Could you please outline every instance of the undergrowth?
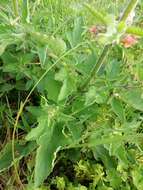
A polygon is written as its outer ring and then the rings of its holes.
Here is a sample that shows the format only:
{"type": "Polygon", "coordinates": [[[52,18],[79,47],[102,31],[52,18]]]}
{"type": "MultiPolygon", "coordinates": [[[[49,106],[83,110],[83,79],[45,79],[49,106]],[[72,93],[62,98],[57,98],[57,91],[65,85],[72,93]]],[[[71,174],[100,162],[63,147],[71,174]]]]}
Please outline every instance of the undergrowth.
{"type": "Polygon", "coordinates": [[[136,0],[125,1],[101,0],[96,1],[88,0],[30,0],[1,0],[0,5],[0,151],[0,189],[5,190],[23,189],[28,190],[99,190],[143,190],[143,75],[143,57],[142,53],[143,21],[143,2],[136,0]]]}

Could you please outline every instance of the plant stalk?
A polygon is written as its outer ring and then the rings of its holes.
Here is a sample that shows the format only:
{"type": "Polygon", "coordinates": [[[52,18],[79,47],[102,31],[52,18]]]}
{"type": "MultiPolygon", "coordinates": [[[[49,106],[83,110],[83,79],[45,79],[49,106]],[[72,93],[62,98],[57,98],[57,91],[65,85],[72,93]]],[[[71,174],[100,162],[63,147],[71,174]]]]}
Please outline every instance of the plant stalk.
{"type": "Polygon", "coordinates": [[[128,18],[130,14],[135,8],[138,2],[138,0],[130,0],[129,4],[128,4],[123,13],[120,19],[120,23],[122,20],[122,22],[126,22],[126,21],[128,18]]]}
{"type": "Polygon", "coordinates": [[[14,14],[17,18],[19,16],[18,7],[18,0],[12,0],[13,8],[14,14]]]}
{"type": "Polygon", "coordinates": [[[29,23],[29,0],[23,0],[22,5],[22,21],[25,23],[29,23]]]}
{"type": "Polygon", "coordinates": [[[112,44],[108,44],[104,46],[103,50],[100,55],[96,64],[94,64],[94,65],[90,74],[90,75],[86,81],[86,82],[78,89],[82,91],[83,89],[87,87],[87,86],[95,75],[97,72],[98,74],[98,72],[103,64],[105,59],[107,56],[112,46],[112,44]]]}

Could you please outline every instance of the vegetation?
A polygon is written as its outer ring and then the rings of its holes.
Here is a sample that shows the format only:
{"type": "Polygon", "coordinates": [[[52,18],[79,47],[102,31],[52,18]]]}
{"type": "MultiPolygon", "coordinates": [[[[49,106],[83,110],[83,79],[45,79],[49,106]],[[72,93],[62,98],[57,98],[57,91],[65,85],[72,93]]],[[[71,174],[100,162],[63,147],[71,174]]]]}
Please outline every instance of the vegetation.
{"type": "Polygon", "coordinates": [[[143,190],[143,66],[143,38],[143,18],[142,14],[143,8],[143,2],[136,0],[115,0],[91,0],[18,0],[1,0],[0,5],[0,152],[0,189],[5,190],[95,190],[143,190]]]}

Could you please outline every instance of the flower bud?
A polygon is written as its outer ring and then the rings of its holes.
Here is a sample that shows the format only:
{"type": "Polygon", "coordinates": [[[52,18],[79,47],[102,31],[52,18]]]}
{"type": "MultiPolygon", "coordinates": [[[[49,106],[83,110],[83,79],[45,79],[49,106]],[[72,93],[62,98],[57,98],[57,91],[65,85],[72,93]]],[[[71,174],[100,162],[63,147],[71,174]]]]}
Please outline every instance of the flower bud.
{"type": "Polygon", "coordinates": [[[137,37],[136,37],[132,35],[128,35],[124,37],[121,41],[121,42],[125,48],[127,48],[131,47],[138,42],[137,37]]]}

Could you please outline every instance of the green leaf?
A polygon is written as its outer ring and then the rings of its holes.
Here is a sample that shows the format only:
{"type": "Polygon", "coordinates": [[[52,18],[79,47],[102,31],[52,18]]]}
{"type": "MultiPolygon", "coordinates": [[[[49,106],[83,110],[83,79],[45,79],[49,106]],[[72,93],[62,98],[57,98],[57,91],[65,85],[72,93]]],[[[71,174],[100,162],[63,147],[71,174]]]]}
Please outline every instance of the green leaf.
{"type": "Polygon", "coordinates": [[[28,134],[25,139],[28,141],[36,140],[43,134],[45,127],[45,123],[47,126],[47,122],[49,121],[42,120],[44,121],[40,121],[38,127],[35,128],[31,130],[28,134]]]}
{"type": "Polygon", "coordinates": [[[5,92],[11,91],[15,86],[16,85],[10,85],[12,84],[4,83],[6,84],[1,84],[0,87],[0,92],[4,93],[5,92]]]}
{"type": "Polygon", "coordinates": [[[67,145],[72,143],[71,139],[64,136],[62,132],[62,128],[63,128],[61,124],[57,124],[59,125],[52,126],[47,128],[47,132],[41,136],[39,140],[38,141],[39,147],[37,150],[36,160],[35,173],[35,186],[37,187],[41,185],[46,178],[51,172],[54,166],[54,162],[56,158],[57,153],[59,150],[67,145]]]}
{"type": "Polygon", "coordinates": [[[61,86],[61,82],[55,80],[54,74],[53,72],[49,72],[40,82],[37,87],[38,89],[38,91],[43,92],[41,93],[47,92],[48,96],[48,99],[55,101],[59,100],[58,99],[59,94],[60,92],[61,86]]]}
{"type": "Polygon", "coordinates": [[[128,28],[127,27],[126,33],[134,35],[143,37],[143,29],[139,27],[131,26],[128,28]]]}
{"type": "Polygon", "coordinates": [[[142,190],[143,184],[143,168],[141,164],[139,167],[135,167],[132,172],[133,182],[135,186],[138,190],[142,190]]]}
{"type": "Polygon", "coordinates": [[[42,137],[46,140],[47,140],[46,144],[40,145],[38,149],[37,150],[36,158],[35,173],[35,179],[34,177],[35,185],[36,187],[40,186],[43,182],[45,178],[49,175],[52,170],[52,162],[54,158],[54,150],[56,153],[56,149],[53,149],[52,151],[52,144],[49,144],[50,139],[47,139],[48,135],[42,137]]]}
{"type": "Polygon", "coordinates": [[[70,77],[72,76],[67,76],[63,83],[63,87],[62,85],[58,98],[58,101],[61,101],[67,98],[72,92],[76,90],[76,84],[74,78],[70,77]]]}
{"type": "Polygon", "coordinates": [[[67,38],[72,48],[79,44],[82,40],[83,26],[83,18],[81,17],[79,17],[75,19],[74,22],[74,27],[72,32],[68,32],[67,34],[67,38]]]}
{"type": "Polygon", "coordinates": [[[127,158],[127,153],[124,147],[124,143],[114,143],[114,142],[110,144],[108,150],[109,148],[109,152],[111,156],[116,156],[123,165],[124,163],[124,168],[127,168],[129,163],[128,159],[127,158]]]}
{"type": "Polygon", "coordinates": [[[58,97],[58,100],[61,101],[66,98],[69,94],[70,92],[68,83],[69,84],[70,84],[68,80],[66,79],[63,83],[63,85],[60,91],[60,93],[58,97]]]}
{"type": "Polygon", "coordinates": [[[143,111],[143,94],[141,89],[137,89],[133,88],[135,89],[131,89],[127,91],[126,89],[126,91],[122,91],[120,94],[121,98],[125,103],[129,104],[129,106],[131,106],[136,109],[142,111],[143,111]]]}
{"type": "Polygon", "coordinates": [[[62,55],[66,50],[66,44],[63,39],[59,38],[57,38],[51,37],[49,40],[48,47],[52,52],[54,54],[58,56],[62,55]]]}
{"type": "Polygon", "coordinates": [[[95,16],[96,20],[100,22],[101,23],[106,25],[108,22],[108,21],[105,16],[106,15],[104,15],[100,12],[96,10],[94,9],[96,8],[91,7],[89,4],[85,4],[85,6],[92,15],[95,16]]]}
{"type": "Polygon", "coordinates": [[[114,97],[113,97],[111,101],[112,110],[113,110],[116,115],[117,115],[121,122],[124,122],[125,120],[125,114],[122,103],[120,100],[114,97]]]}
{"type": "Polygon", "coordinates": [[[98,145],[92,148],[92,149],[94,156],[96,160],[102,160],[103,163],[107,170],[111,170],[116,167],[117,164],[116,163],[115,159],[112,159],[114,158],[110,156],[108,150],[103,147],[105,146],[101,145],[98,145]]]}
{"type": "Polygon", "coordinates": [[[96,53],[94,49],[90,49],[89,51],[91,52],[89,54],[84,56],[85,55],[78,55],[80,56],[76,57],[77,61],[78,64],[76,66],[77,70],[87,77],[89,76],[89,74],[93,68],[94,65],[97,59],[97,57],[96,53]]]}
{"type": "Polygon", "coordinates": [[[67,75],[67,72],[65,68],[63,66],[55,75],[55,80],[57,80],[63,82],[65,79],[67,75]]]}
{"type": "MultiPolygon", "coordinates": [[[[0,153],[0,172],[1,172],[7,169],[13,165],[12,149],[12,145],[10,141],[9,143],[7,143],[0,153]]],[[[36,144],[35,142],[31,142],[22,144],[19,143],[21,142],[15,142],[15,154],[16,160],[19,160],[26,156],[30,153],[36,148],[36,144]]]]}
{"type": "Polygon", "coordinates": [[[107,76],[108,80],[112,81],[119,80],[117,79],[122,77],[120,75],[121,71],[121,62],[117,61],[119,60],[114,59],[113,60],[109,62],[106,66],[106,78],[107,76]]]}
{"type": "Polygon", "coordinates": [[[47,46],[41,46],[36,49],[38,49],[38,53],[40,60],[41,65],[43,66],[45,64],[47,51],[47,46]]]}
{"type": "Polygon", "coordinates": [[[107,171],[107,177],[109,180],[112,187],[116,189],[117,188],[122,184],[121,176],[120,175],[116,170],[115,168],[109,171],[107,171]]]}
{"type": "Polygon", "coordinates": [[[29,106],[25,108],[27,109],[25,110],[28,110],[31,114],[37,118],[45,114],[45,111],[41,108],[43,107],[37,106],[29,106]]]}
{"type": "Polygon", "coordinates": [[[74,27],[72,35],[72,43],[73,47],[79,44],[82,40],[83,25],[83,19],[84,18],[80,17],[76,19],[74,23],[74,27]]]}
{"type": "Polygon", "coordinates": [[[25,24],[25,22],[29,23],[29,0],[23,0],[22,7],[22,20],[25,24]]]}
{"type": "Polygon", "coordinates": [[[30,30],[30,34],[33,42],[37,44],[37,46],[45,46],[43,47],[47,46],[48,50],[48,53],[51,53],[57,56],[59,56],[63,54],[66,50],[67,49],[66,44],[62,38],[50,36],[47,35],[39,32],[32,31],[32,33],[30,30]]]}
{"type": "Polygon", "coordinates": [[[9,43],[3,42],[4,43],[0,43],[0,57],[4,52],[9,43]]]}
{"type": "Polygon", "coordinates": [[[86,94],[85,101],[85,105],[90,105],[96,102],[96,103],[101,104],[106,102],[108,97],[108,91],[104,88],[98,88],[94,86],[91,86],[86,94]]]}
{"type": "Polygon", "coordinates": [[[125,139],[127,140],[126,136],[119,135],[119,134],[107,136],[102,136],[104,137],[99,136],[99,134],[94,133],[89,137],[88,141],[88,145],[92,147],[99,145],[108,144],[110,144],[114,142],[115,143],[122,143],[125,139]]]}
{"type": "MultiPolygon", "coordinates": [[[[45,113],[39,116],[38,119],[38,127],[33,129],[29,133],[26,137],[26,140],[33,140],[37,142],[38,146],[36,157],[35,176],[35,186],[37,187],[41,185],[46,178],[51,172],[54,166],[54,160],[55,162],[57,152],[62,148],[62,149],[67,145],[71,144],[73,141],[71,137],[69,137],[63,133],[63,124],[61,123],[55,123],[55,119],[56,117],[56,121],[60,120],[60,115],[58,115],[58,111],[57,107],[53,106],[51,106],[43,105],[42,109],[45,113]]],[[[34,114],[35,113],[35,109],[31,109],[30,107],[30,111],[34,110],[34,114]]],[[[36,112],[36,114],[38,113],[40,112],[36,112]]]]}

